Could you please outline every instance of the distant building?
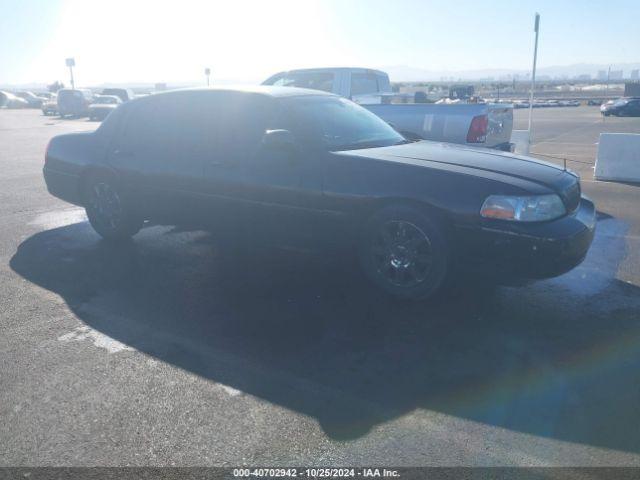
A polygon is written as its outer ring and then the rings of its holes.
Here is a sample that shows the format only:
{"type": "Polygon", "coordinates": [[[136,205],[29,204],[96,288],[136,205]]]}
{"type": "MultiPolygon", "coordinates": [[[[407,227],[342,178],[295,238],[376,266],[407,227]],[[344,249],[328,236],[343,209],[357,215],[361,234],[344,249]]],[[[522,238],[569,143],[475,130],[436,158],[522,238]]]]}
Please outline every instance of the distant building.
{"type": "Polygon", "coordinates": [[[607,78],[607,71],[605,70],[599,70],[597,75],[597,79],[600,80],[606,80],[607,78]]]}
{"type": "Polygon", "coordinates": [[[611,70],[610,75],[610,80],[621,80],[623,77],[623,70],[611,70]]]}
{"type": "Polygon", "coordinates": [[[640,82],[635,81],[637,82],[626,82],[625,85],[624,96],[627,97],[640,97],[640,82]]]}
{"type": "Polygon", "coordinates": [[[591,79],[591,75],[589,74],[582,74],[577,76],[577,80],[582,81],[590,81],[591,79]]]}
{"type": "Polygon", "coordinates": [[[630,79],[635,80],[636,80],[640,79],[640,71],[639,69],[635,69],[633,70],[632,70],[630,75],[630,79]]]}

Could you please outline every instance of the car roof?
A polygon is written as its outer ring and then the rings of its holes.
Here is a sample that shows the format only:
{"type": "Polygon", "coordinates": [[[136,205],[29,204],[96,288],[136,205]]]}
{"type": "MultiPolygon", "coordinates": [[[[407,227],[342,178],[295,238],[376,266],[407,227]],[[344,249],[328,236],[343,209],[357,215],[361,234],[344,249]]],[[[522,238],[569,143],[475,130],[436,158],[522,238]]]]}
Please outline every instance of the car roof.
{"type": "Polygon", "coordinates": [[[335,95],[327,92],[317,90],[293,87],[268,86],[259,85],[255,86],[235,86],[213,87],[189,88],[156,93],[145,98],[149,98],[157,96],[176,95],[198,92],[217,92],[240,93],[257,94],[275,98],[305,96],[320,96],[335,97],[335,95]]]}
{"type": "Polygon", "coordinates": [[[340,72],[363,73],[373,73],[378,74],[387,75],[387,73],[380,70],[362,67],[317,67],[315,68],[310,68],[294,69],[282,71],[272,76],[279,75],[285,73],[304,73],[325,72],[329,73],[334,72],[340,72]]]}

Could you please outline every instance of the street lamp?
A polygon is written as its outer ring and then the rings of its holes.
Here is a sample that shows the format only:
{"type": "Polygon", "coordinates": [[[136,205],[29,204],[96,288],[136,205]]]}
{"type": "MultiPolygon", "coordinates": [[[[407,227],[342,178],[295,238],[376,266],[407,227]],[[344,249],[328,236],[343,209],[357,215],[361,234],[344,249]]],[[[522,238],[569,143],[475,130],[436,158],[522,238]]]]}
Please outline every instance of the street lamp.
{"type": "Polygon", "coordinates": [[[207,86],[211,85],[210,84],[210,75],[211,71],[209,67],[205,68],[204,72],[207,79],[207,86]]]}
{"type": "Polygon", "coordinates": [[[539,28],[540,16],[537,12],[535,15],[534,27],[535,37],[534,51],[530,94],[529,105],[528,128],[528,133],[529,137],[527,147],[527,155],[529,152],[529,147],[531,143],[532,137],[532,116],[534,97],[537,56],[538,42],[539,28]]]}
{"type": "Polygon", "coordinates": [[[72,89],[75,89],[75,86],[73,74],[73,67],[75,66],[75,62],[74,58],[67,58],[65,61],[66,66],[69,67],[71,85],[72,89]]]}

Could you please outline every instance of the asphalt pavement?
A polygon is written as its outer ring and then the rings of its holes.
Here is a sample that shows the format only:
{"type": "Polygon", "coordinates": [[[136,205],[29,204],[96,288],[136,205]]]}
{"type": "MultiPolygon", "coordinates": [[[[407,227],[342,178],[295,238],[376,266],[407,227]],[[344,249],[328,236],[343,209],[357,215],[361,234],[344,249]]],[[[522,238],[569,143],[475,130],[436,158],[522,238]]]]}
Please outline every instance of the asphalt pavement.
{"type": "MultiPolygon", "coordinates": [[[[571,160],[567,165],[582,174],[584,191],[595,201],[599,212],[596,240],[584,264],[564,276],[523,287],[470,286],[429,304],[392,302],[366,287],[359,274],[338,261],[330,261],[305,252],[279,251],[248,262],[227,262],[210,234],[157,226],[144,229],[131,243],[115,248],[98,239],[81,210],[48,195],[41,174],[45,146],[52,135],[96,128],[96,123],[42,116],[37,110],[0,111],[0,466],[224,465],[483,466],[497,465],[640,466],[640,227],[640,186],[593,181],[592,167],[600,131],[640,132],[640,118],[601,119],[596,107],[536,109],[533,152],[571,160]]],[[[526,123],[526,111],[516,111],[516,129],[526,123]]]]}

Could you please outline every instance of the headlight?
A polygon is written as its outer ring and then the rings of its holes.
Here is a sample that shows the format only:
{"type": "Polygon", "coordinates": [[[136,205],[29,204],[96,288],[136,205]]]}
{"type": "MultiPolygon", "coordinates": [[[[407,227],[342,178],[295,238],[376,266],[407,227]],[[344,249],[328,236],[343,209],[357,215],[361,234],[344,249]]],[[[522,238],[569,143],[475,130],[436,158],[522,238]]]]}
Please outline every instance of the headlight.
{"type": "Polygon", "coordinates": [[[503,220],[529,222],[552,220],[559,217],[563,216],[566,212],[565,206],[559,196],[555,194],[547,194],[549,195],[531,196],[511,196],[493,195],[487,198],[483,204],[481,210],[481,214],[483,217],[503,220]]]}

